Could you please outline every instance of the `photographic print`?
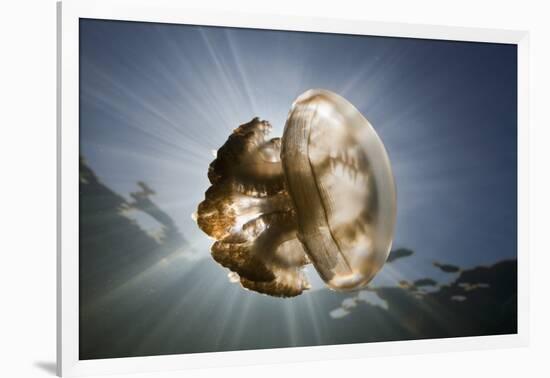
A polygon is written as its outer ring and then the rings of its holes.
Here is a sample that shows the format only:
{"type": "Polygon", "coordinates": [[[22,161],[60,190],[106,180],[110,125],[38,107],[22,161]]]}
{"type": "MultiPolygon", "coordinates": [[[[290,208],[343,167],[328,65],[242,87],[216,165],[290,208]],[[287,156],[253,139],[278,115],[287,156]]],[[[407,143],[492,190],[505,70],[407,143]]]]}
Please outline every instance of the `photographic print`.
{"type": "Polygon", "coordinates": [[[518,69],[516,44],[474,42],[93,19],[79,20],[79,360],[133,357],[513,334],[517,333],[518,171],[518,69]]]}

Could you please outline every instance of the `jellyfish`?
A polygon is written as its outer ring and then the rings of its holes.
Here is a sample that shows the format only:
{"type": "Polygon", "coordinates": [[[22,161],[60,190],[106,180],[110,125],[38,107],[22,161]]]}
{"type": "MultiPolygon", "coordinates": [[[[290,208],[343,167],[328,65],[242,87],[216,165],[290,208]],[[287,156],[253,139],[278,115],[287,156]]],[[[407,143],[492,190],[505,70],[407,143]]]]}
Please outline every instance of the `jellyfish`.
{"type": "Polygon", "coordinates": [[[244,288],[265,294],[281,297],[293,297],[310,288],[303,268],[310,263],[330,289],[338,291],[352,291],[365,287],[383,266],[391,249],[396,217],[396,189],[388,155],[382,142],[369,122],[351,103],[337,94],[327,90],[313,89],[302,94],[293,103],[287,118],[282,138],[269,138],[272,127],[268,121],[255,118],[235,129],[223,146],[216,151],[216,158],[209,166],[208,177],[211,184],[197,210],[195,218],[200,229],[215,240],[211,248],[213,259],[231,271],[244,288]]]}

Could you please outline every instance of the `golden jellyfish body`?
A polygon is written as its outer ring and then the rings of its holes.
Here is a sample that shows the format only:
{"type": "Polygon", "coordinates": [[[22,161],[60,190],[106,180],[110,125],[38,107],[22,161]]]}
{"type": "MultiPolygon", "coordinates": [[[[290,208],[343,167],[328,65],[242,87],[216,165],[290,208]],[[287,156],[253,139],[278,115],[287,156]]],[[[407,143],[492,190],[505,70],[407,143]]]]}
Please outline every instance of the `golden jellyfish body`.
{"type": "Polygon", "coordinates": [[[327,286],[336,290],[354,290],[365,286],[383,266],[391,248],[396,218],[396,192],[390,162],[382,142],[371,125],[354,106],[341,96],[326,90],[309,90],[297,98],[289,113],[282,138],[266,139],[272,129],[270,124],[257,118],[237,128],[217,153],[217,158],[209,167],[209,178],[212,183],[197,211],[197,223],[201,229],[216,240],[211,250],[215,260],[238,275],[243,287],[273,296],[295,296],[310,288],[302,268],[311,262],[327,286]]]}

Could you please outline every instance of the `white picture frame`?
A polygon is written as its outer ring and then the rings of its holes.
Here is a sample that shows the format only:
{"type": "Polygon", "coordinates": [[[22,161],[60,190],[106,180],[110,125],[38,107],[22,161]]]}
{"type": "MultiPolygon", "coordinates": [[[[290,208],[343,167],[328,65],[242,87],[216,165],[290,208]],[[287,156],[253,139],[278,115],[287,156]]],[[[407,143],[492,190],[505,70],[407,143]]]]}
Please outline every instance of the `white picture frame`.
{"type": "Polygon", "coordinates": [[[528,264],[528,165],[528,60],[529,40],[527,32],[519,31],[464,28],[441,26],[401,24],[346,20],[280,16],[273,14],[250,14],[235,12],[216,12],[187,9],[175,1],[143,0],[98,2],[91,0],[58,2],[58,157],[58,221],[57,292],[58,300],[57,331],[57,371],[60,376],[71,376],[169,371],[186,369],[317,360],[356,358],[374,356],[526,346],[528,342],[528,264]],[[353,34],[377,36],[517,44],[518,59],[518,308],[518,334],[511,335],[387,342],[230,352],[91,360],[80,361],[78,353],[78,234],[79,112],[79,18],[84,18],[232,27],[353,34]]]}

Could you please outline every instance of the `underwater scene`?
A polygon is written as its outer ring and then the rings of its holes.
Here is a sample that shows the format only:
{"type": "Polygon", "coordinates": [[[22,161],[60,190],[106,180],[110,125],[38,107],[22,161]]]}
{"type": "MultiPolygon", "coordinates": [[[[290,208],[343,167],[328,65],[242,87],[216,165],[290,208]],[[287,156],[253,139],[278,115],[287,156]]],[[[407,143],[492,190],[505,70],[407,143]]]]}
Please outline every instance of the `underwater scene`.
{"type": "Polygon", "coordinates": [[[79,355],[82,360],[93,359],[508,334],[517,333],[517,51],[515,45],[114,21],[80,19],[80,94],[79,355]]]}

